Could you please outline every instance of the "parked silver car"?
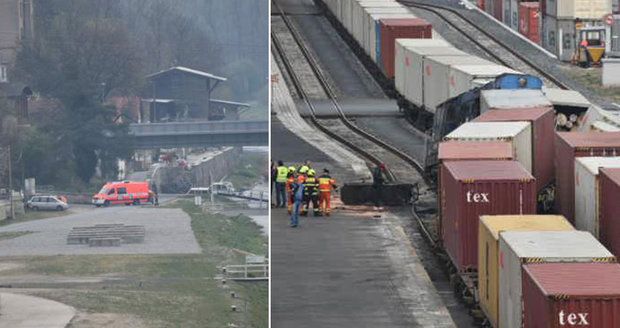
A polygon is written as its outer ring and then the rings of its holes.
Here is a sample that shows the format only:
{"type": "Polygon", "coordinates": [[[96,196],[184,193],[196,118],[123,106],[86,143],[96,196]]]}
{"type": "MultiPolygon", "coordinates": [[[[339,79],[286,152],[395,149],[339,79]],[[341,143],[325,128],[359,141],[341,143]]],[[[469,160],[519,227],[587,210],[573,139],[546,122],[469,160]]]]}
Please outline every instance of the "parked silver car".
{"type": "Polygon", "coordinates": [[[33,196],[26,204],[27,208],[37,211],[40,210],[53,210],[62,211],[68,209],[69,205],[61,200],[55,196],[33,196]]]}

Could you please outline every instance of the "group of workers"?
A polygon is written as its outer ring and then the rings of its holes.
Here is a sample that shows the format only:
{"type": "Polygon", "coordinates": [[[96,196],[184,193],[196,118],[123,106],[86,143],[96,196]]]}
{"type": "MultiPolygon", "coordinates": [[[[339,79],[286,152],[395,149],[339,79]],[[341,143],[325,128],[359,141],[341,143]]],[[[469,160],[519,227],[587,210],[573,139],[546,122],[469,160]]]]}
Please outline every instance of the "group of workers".
{"type": "Polygon", "coordinates": [[[299,216],[307,216],[312,204],[312,211],[314,216],[330,216],[331,208],[331,195],[332,191],[338,188],[328,169],[324,169],[321,175],[317,177],[316,171],[311,166],[310,161],[306,161],[298,167],[294,166],[287,166],[280,160],[274,169],[273,176],[275,182],[276,196],[276,202],[275,206],[281,208],[287,207],[291,218],[290,227],[299,227],[299,216]]]}

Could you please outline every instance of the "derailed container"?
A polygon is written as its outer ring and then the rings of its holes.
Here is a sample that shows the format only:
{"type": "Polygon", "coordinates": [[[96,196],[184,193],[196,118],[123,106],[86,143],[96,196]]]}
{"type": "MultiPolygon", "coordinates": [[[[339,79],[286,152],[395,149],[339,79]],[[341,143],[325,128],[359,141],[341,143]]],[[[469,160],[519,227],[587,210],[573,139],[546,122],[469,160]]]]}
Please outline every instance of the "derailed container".
{"type": "Polygon", "coordinates": [[[522,35],[526,36],[529,40],[537,44],[540,44],[540,27],[541,23],[540,16],[540,7],[539,2],[520,2],[519,5],[519,31],[522,35]]]}
{"type": "Polygon", "coordinates": [[[532,173],[537,181],[537,190],[541,190],[552,182],[554,178],[554,159],[553,161],[555,126],[555,114],[552,106],[522,109],[518,107],[514,109],[510,108],[487,111],[474,120],[476,122],[498,122],[527,121],[531,123],[532,127],[532,161],[533,165],[532,173]]]}
{"type": "Polygon", "coordinates": [[[485,59],[473,55],[463,56],[436,56],[432,55],[424,58],[423,72],[424,76],[423,81],[423,96],[424,108],[429,112],[434,113],[437,106],[450,98],[449,90],[450,78],[450,68],[454,65],[488,65],[493,63],[485,59]]]}
{"type": "Polygon", "coordinates": [[[487,64],[485,65],[454,65],[450,67],[449,76],[449,85],[448,83],[449,92],[448,99],[455,97],[478,86],[481,82],[478,80],[483,80],[487,83],[493,81],[500,75],[508,73],[517,74],[520,73],[503,65],[491,64],[487,64]]]}
{"type": "Polygon", "coordinates": [[[620,132],[610,132],[606,133],[592,132],[556,132],[555,145],[555,154],[554,158],[556,191],[555,192],[555,204],[557,212],[565,216],[569,221],[574,222],[575,181],[574,178],[575,158],[580,157],[593,157],[597,156],[606,157],[611,157],[620,156],[620,132]]]}
{"type": "Polygon", "coordinates": [[[600,219],[599,240],[616,256],[620,256],[620,169],[614,168],[601,168],[599,177],[600,181],[600,219]]]}
{"type": "Polygon", "coordinates": [[[512,160],[514,157],[512,146],[510,142],[506,141],[491,141],[487,142],[483,141],[446,141],[440,143],[438,149],[438,159],[440,163],[444,161],[455,160],[512,160]]]}
{"type": "Polygon", "coordinates": [[[499,327],[515,328],[522,327],[522,264],[532,263],[553,262],[615,262],[615,257],[587,231],[539,231],[533,232],[509,231],[500,233],[499,276],[499,327]]]}
{"type": "Polygon", "coordinates": [[[486,215],[480,217],[478,257],[479,261],[478,272],[478,281],[480,306],[487,316],[493,327],[498,327],[499,311],[499,305],[498,301],[499,293],[499,274],[498,270],[499,256],[499,233],[505,231],[569,231],[574,230],[573,226],[562,216],[552,215],[502,215],[490,216],[486,215]]]}
{"type": "Polygon", "coordinates": [[[502,140],[511,142],[515,159],[521,163],[528,172],[532,172],[532,130],[530,122],[468,122],[463,124],[445,137],[444,140],[477,141],[495,141],[502,140]]]}
{"type": "Polygon", "coordinates": [[[381,19],[380,24],[380,39],[377,40],[378,47],[375,55],[376,61],[386,75],[390,79],[394,77],[395,61],[395,45],[396,39],[401,38],[428,39],[432,38],[432,25],[425,20],[418,18],[412,19],[381,19]]]}
{"type": "Polygon", "coordinates": [[[448,161],[443,163],[442,167],[440,191],[441,195],[442,231],[442,238],[445,249],[458,271],[463,272],[476,271],[478,262],[478,223],[480,215],[511,214],[534,214],[536,210],[536,201],[535,178],[516,161],[448,161]]]}
{"type": "Polygon", "coordinates": [[[483,113],[491,109],[509,109],[524,108],[547,107],[551,107],[552,103],[545,96],[540,90],[526,89],[508,90],[506,89],[498,90],[482,90],[480,98],[480,112],[483,113]]]}
{"type": "Polygon", "coordinates": [[[543,264],[528,264],[523,266],[523,327],[527,328],[542,327],[582,327],[615,328],[620,326],[620,265],[616,263],[545,263],[543,264]]]}
{"type": "Polygon", "coordinates": [[[577,229],[591,232],[597,238],[599,238],[599,214],[600,196],[601,192],[599,182],[599,168],[620,168],[620,157],[584,157],[575,159],[575,225],[577,229]]]}
{"type": "Polygon", "coordinates": [[[424,87],[423,62],[425,57],[433,55],[436,56],[469,56],[468,54],[453,47],[449,43],[444,40],[430,39],[397,39],[396,52],[395,75],[395,84],[396,90],[400,93],[410,102],[416,106],[422,108],[424,104],[424,99],[423,95],[424,87]]]}

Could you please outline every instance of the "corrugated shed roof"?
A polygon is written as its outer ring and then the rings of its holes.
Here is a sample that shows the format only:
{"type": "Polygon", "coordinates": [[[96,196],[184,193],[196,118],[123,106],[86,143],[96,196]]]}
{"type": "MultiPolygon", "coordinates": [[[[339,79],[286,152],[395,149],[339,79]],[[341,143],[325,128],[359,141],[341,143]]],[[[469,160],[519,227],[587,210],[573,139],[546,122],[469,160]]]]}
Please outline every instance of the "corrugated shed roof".
{"type": "Polygon", "coordinates": [[[147,78],[152,78],[161,75],[176,71],[199,76],[206,78],[211,79],[222,81],[226,81],[228,79],[227,78],[219,76],[214,75],[206,72],[193,69],[181,66],[177,66],[155,73],[148,75],[147,74],[147,78]]]}
{"type": "Polygon", "coordinates": [[[620,264],[614,263],[545,263],[543,264],[528,264],[524,266],[525,274],[528,274],[545,295],[552,296],[556,295],[577,296],[612,296],[620,298],[620,264]]]}

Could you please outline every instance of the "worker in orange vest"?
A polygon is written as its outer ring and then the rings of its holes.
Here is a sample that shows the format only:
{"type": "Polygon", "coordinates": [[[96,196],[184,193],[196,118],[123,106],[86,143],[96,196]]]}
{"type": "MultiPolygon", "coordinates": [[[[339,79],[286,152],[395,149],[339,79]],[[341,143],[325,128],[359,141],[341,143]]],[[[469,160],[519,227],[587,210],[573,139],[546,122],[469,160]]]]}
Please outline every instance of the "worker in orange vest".
{"type": "Polygon", "coordinates": [[[295,182],[295,174],[296,170],[294,166],[290,166],[286,184],[286,191],[288,202],[287,204],[288,214],[292,214],[293,207],[294,203],[294,195],[292,191],[292,186],[295,182]]]}
{"type": "Polygon", "coordinates": [[[322,214],[326,216],[330,216],[331,206],[330,202],[331,198],[331,191],[337,189],[336,181],[330,175],[328,169],[324,169],[323,174],[319,177],[318,181],[319,189],[319,205],[322,214]]]}

